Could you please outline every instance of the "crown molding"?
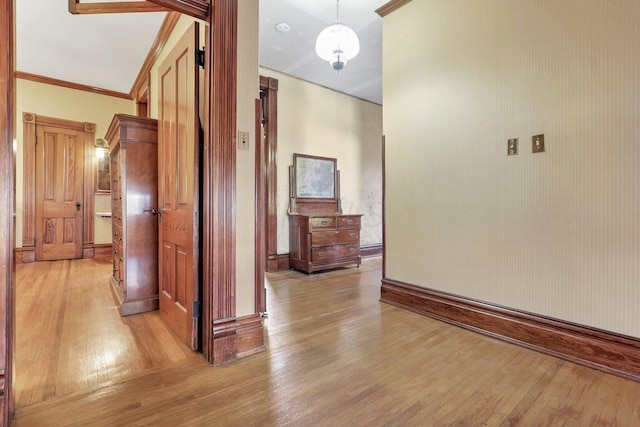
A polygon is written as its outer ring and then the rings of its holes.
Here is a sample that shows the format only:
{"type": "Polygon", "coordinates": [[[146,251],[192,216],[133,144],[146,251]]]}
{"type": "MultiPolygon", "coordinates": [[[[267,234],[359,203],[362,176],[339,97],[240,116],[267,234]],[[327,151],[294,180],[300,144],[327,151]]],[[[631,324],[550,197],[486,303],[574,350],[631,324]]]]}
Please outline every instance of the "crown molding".
{"type": "Polygon", "coordinates": [[[382,17],[384,17],[403,6],[411,1],[412,0],[391,0],[391,1],[387,3],[381,7],[377,9],[376,8],[376,13],[382,17]]]}
{"type": "Polygon", "coordinates": [[[84,3],[80,3],[80,0],[69,0],[68,4],[70,14],[93,14],[116,13],[154,12],[165,12],[169,10],[168,8],[146,1],[122,2],[106,2],[84,3]]]}
{"type": "Polygon", "coordinates": [[[20,71],[14,71],[15,78],[27,80],[62,87],[89,92],[97,94],[115,97],[129,100],[133,99],[130,94],[81,84],[66,81],[44,76],[29,73],[20,71]]]}
{"type": "Polygon", "coordinates": [[[132,100],[138,98],[141,93],[144,93],[145,89],[149,82],[150,77],[149,74],[152,67],[156,61],[180,18],[180,12],[169,12],[166,16],[163,22],[156,38],[140,70],[136,79],[133,84],[129,95],[132,100]]]}

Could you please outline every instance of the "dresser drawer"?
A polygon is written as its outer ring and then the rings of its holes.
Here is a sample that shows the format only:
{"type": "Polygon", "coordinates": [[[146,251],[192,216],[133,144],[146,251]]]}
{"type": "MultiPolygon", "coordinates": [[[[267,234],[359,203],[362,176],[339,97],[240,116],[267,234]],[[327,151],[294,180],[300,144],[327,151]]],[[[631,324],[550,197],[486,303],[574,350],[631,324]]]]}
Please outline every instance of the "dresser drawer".
{"type": "Polygon", "coordinates": [[[334,229],[338,228],[337,227],[336,217],[315,217],[309,219],[309,224],[310,230],[334,229]]]}
{"type": "Polygon", "coordinates": [[[347,257],[356,256],[360,254],[360,249],[359,244],[344,244],[342,245],[336,245],[312,248],[312,261],[316,261],[329,260],[336,258],[343,258],[347,257]]]}
{"type": "Polygon", "coordinates": [[[338,228],[343,229],[360,229],[360,217],[358,216],[348,216],[344,217],[339,217],[338,220],[338,228]]]}
{"type": "Polygon", "coordinates": [[[338,243],[355,243],[359,242],[359,230],[328,230],[326,231],[318,231],[312,232],[312,245],[314,246],[338,243]]]}

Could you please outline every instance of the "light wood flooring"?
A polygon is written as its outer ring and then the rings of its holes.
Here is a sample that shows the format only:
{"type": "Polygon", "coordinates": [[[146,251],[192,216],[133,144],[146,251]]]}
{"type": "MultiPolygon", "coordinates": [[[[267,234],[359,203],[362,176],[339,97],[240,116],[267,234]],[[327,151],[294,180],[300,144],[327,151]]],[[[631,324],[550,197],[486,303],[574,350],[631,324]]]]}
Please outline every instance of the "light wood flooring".
{"type": "Polygon", "coordinates": [[[208,366],[201,357],[181,348],[154,313],[119,318],[104,278],[109,275],[109,263],[89,260],[23,265],[18,270],[17,312],[16,387],[19,405],[15,426],[516,426],[640,426],[640,384],[524,349],[379,302],[380,258],[365,259],[361,267],[307,275],[292,271],[268,274],[267,295],[269,319],[265,320],[266,351],[221,367],[208,366]]]}

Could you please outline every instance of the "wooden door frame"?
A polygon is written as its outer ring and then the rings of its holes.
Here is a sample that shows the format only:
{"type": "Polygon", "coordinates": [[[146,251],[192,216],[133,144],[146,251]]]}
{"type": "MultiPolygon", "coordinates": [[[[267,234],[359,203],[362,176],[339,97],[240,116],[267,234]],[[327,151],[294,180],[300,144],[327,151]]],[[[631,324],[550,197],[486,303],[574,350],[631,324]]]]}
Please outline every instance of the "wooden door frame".
{"type": "MultiPolygon", "coordinates": [[[[155,3],[206,20],[209,29],[206,42],[210,54],[206,56],[207,76],[204,172],[204,191],[207,196],[204,201],[203,238],[205,242],[203,250],[203,354],[208,361],[217,365],[234,360],[237,356],[236,332],[238,327],[236,316],[235,247],[235,192],[236,170],[235,136],[237,95],[237,64],[236,60],[238,0],[149,0],[155,3]]],[[[7,45],[0,55],[0,172],[5,178],[0,183],[0,202],[5,209],[0,209],[0,316],[0,329],[3,333],[0,342],[0,426],[7,426],[13,413],[12,371],[14,303],[13,298],[13,214],[15,198],[13,184],[13,143],[15,107],[14,68],[15,43],[14,24],[14,0],[4,0],[0,8],[0,35],[7,45]]]]}
{"type": "MultiPolygon", "coordinates": [[[[277,102],[278,80],[270,77],[260,76],[260,89],[263,94],[262,108],[266,127],[266,138],[260,138],[259,143],[262,148],[260,155],[262,164],[256,166],[256,176],[264,173],[265,187],[258,204],[265,214],[260,226],[265,228],[265,242],[266,260],[266,272],[272,272],[277,271],[281,268],[277,251],[277,102]]],[[[288,269],[288,256],[285,265],[288,269]]]]}
{"type": "Polygon", "coordinates": [[[2,50],[0,54],[0,173],[3,178],[0,182],[0,241],[0,329],[2,333],[0,343],[0,425],[7,425],[13,410],[12,376],[13,350],[13,341],[12,337],[14,315],[13,294],[13,280],[14,276],[13,259],[13,214],[15,210],[14,199],[14,175],[12,161],[13,154],[14,98],[14,9],[13,0],[5,0],[0,7],[0,38],[6,41],[7,48],[2,50]]]}
{"type": "Polygon", "coordinates": [[[205,38],[205,108],[202,204],[203,208],[202,240],[202,278],[203,352],[205,359],[216,366],[236,360],[238,352],[236,305],[236,245],[235,200],[236,178],[236,157],[235,136],[237,109],[237,34],[238,0],[211,0],[205,38]]]}
{"type": "Polygon", "coordinates": [[[36,218],[36,140],[36,126],[49,126],[83,132],[84,136],[84,146],[83,227],[83,258],[93,257],[94,253],[94,198],[95,186],[96,162],[94,154],[95,131],[96,127],[94,123],[74,121],[38,115],[28,112],[23,112],[22,116],[23,130],[23,185],[22,262],[33,262],[35,258],[36,218]]]}

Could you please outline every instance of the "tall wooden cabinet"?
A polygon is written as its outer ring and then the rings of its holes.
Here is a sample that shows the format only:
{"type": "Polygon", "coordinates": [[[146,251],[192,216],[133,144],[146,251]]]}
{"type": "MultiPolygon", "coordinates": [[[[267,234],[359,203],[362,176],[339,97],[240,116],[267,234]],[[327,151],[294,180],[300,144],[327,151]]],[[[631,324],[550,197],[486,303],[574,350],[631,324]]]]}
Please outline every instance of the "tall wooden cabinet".
{"type": "Polygon", "coordinates": [[[110,144],[112,215],[113,273],[111,279],[111,289],[119,306],[120,314],[124,316],[158,309],[159,303],[157,238],[158,234],[157,205],[158,166],[157,161],[157,120],[122,114],[116,114],[113,119],[106,136],[110,144]]]}

